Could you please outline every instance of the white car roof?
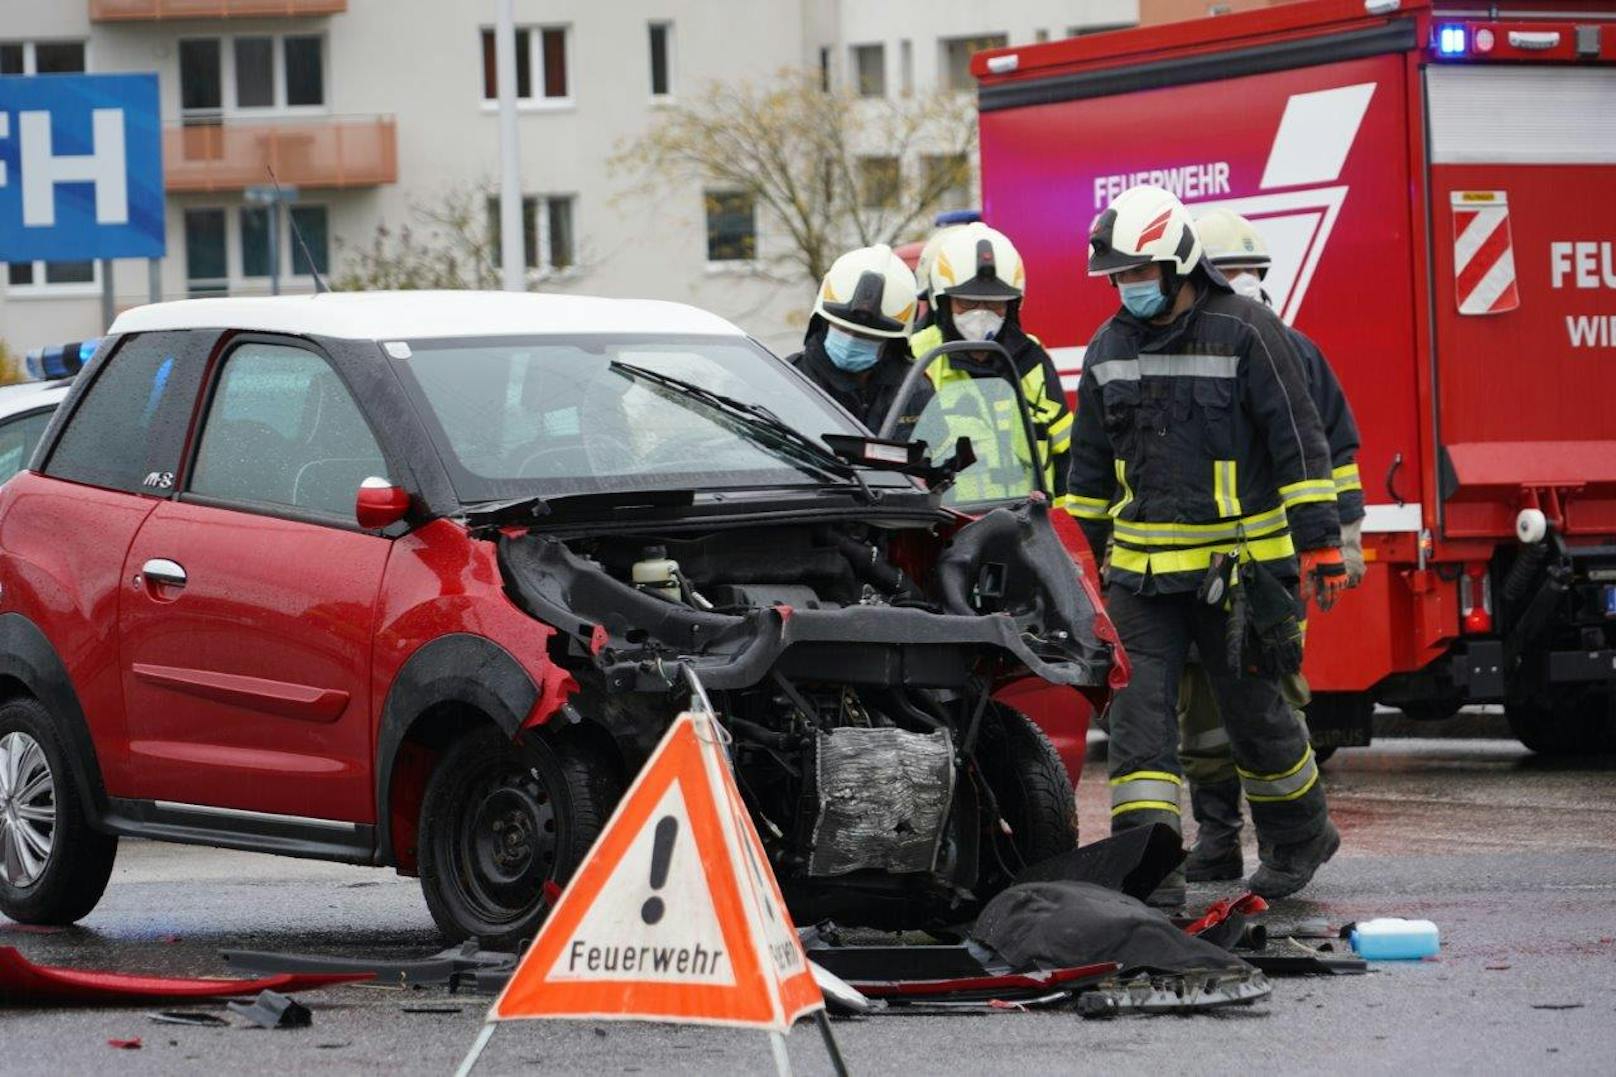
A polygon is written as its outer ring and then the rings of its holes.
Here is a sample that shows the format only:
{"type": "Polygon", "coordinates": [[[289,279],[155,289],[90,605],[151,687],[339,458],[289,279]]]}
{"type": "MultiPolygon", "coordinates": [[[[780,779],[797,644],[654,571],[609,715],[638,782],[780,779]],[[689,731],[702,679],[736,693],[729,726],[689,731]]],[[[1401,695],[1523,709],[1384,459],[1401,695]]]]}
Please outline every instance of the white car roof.
{"type": "Polygon", "coordinates": [[[209,298],[160,303],[133,308],[121,314],[111,326],[111,333],[202,328],[238,329],[382,341],[434,338],[542,334],[573,335],[640,333],[744,336],[743,331],[724,319],[689,305],[663,301],[619,299],[567,295],[476,291],[404,291],[400,292],[333,292],[310,295],[245,298],[209,298]]]}
{"type": "Polygon", "coordinates": [[[71,378],[48,381],[19,383],[0,387],[0,419],[46,407],[53,407],[60,404],[67,394],[72,384],[71,378]]]}

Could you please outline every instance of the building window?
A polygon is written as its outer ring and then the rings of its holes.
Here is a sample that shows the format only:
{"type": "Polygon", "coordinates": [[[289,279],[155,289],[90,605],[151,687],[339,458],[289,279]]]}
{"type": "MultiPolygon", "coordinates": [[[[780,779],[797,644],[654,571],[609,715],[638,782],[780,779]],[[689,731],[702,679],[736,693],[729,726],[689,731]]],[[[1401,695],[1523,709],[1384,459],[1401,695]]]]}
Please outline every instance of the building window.
{"type": "Polygon", "coordinates": [[[852,58],[858,95],[862,97],[880,98],[886,95],[885,59],[884,45],[878,43],[852,46],[852,58]]]}
{"type": "MultiPolygon", "coordinates": [[[[85,42],[79,41],[22,42],[0,42],[0,75],[22,75],[83,72],[87,70],[85,42]]],[[[98,270],[94,261],[48,262],[40,260],[6,264],[5,278],[9,289],[42,291],[48,286],[92,286],[98,282],[98,270]]]]}
{"type": "Polygon", "coordinates": [[[829,47],[820,47],[819,52],[819,62],[820,88],[821,92],[829,93],[831,86],[831,51],[829,47]]]}
{"type": "MultiPolygon", "coordinates": [[[[270,276],[272,267],[271,251],[272,247],[270,208],[264,206],[244,206],[239,211],[240,251],[240,275],[246,278],[270,276]]],[[[283,273],[284,267],[276,265],[276,271],[283,273]]]]}
{"type": "Polygon", "coordinates": [[[311,276],[309,260],[313,260],[313,269],[324,275],[329,273],[329,235],[327,206],[319,205],[294,205],[289,208],[289,220],[296,228],[296,232],[290,236],[292,273],[296,276],[311,276]],[[302,243],[298,242],[297,233],[301,233],[302,243]],[[307,244],[307,257],[303,245],[307,244]]]}
{"type": "Polygon", "coordinates": [[[179,41],[181,115],[186,125],[213,124],[229,112],[324,107],[324,40],[322,36],[296,35],[279,37],[268,35],[245,35],[228,38],[190,38],[179,41]]]}
{"type": "MultiPolygon", "coordinates": [[[[542,275],[569,268],[575,263],[573,228],[573,197],[562,195],[529,195],[522,198],[523,264],[530,271],[542,275]]],[[[497,266],[501,257],[500,203],[498,197],[489,197],[487,207],[488,226],[490,238],[489,257],[497,266]]]]}
{"type": "MultiPolygon", "coordinates": [[[[516,31],[516,96],[519,101],[547,100],[553,102],[570,99],[567,58],[567,29],[563,27],[518,27],[516,31]]],[[[496,101],[498,94],[496,43],[495,31],[491,28],[482,28],[483,100],[496,101]]]]}
{"type": "Polygon", "coordinates": [[[976,84],[970,70],[970,59],[976,52],[1005,47],[1008,42],[1008,35],[1001,33],[941,40],[943,87],[952,90],[973,90],[976,84]]]}
{"type": "Polygon", "coordinates": [[[183,217],[188,292],[192,297],[227,294],[228,278],[226,247],[226,211],[221,208],[185,209],[183,217]]]}
{"type": "Polygon", "coordinates": [[[1067,27],[1067,37],[1076,37],[1117,30],[1133,28],[1140,25],[1136,22],[1115,22],[1113,23],[1098,23],[1081,26],[1067,27]]]}
{"type": "Polygon", "coordinates": [[[1050,39],[1050,31],[1046,28],[1040,28],[1035,31],[1035,42],[1040,43],[1048,42],[1050,39]]]}
{"type": "Polygon", "coordinates": [[[650,70],[652,97],[663,97],[672,95],[671,76],[671,46],[672,24],[665,22],[654,22],[649,24],[650,70]]]}
{"type": "Polygon", "coordinates": [[[914,91],[914,77],[913,44],[910,39],[903,39],[900,43],[900,80],[901,94],[906,97],[911,96],[914,91]]]}
{"type": "Polygon", "coordinates": [[[894,156],[862,156],[859,160],[861,202],[864,207],[872,209],[893,209],[898,203],[901,191],[901,166],[898,158],[894,156]]]}
{"type": "Polygon", "coordinates": [[[936,209],[940,211],[969,208],[971,201],[971,173],[968,156],[964,154],[926,155],[921,157],[926,191],[937,192],[936,209]]]}
{"type": "Polygon", "coordinates": [[[708,191],[704,196],[706,213],[707,257],[709,262],[725,262],[750,261],[756,257],[757,230],[754,196],[744,192],[708,191]]]}

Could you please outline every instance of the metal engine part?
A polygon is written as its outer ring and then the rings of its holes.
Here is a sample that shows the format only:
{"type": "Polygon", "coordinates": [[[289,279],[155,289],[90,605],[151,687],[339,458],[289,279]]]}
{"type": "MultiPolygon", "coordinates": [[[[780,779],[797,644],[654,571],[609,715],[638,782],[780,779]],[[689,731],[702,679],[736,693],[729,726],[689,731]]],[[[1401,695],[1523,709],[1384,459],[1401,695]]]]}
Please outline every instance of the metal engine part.
{"type": "Polygon", "coordinates": [[[808,874],[818,877],[836,876],[867,869],[896,873],[926,872],[934,867],[953,795],[954,769],[952,741],[946,728],[925,735],[895,728],[841,728],[822,733],[816,743],[816,785],[818,804],[808,874]]]}

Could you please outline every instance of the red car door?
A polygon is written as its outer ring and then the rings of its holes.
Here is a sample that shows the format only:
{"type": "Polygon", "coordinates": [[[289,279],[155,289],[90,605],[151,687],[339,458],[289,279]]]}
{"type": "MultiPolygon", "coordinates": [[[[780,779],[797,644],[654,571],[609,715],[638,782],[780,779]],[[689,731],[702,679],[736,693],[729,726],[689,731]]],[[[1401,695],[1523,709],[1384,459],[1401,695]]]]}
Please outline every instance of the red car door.
{"type": "Polygon", "coordinates": [[[293,344],[250,341],[237,344],[222,362],[180,497],[157,508],[140,529],[125,560],[124,577],[137,582],[126,591],[120,614],[123,678],[136,797],[162,802],[162,809],[208,816],[227,827],[244,812],[296,817],[303,822],[373,822],[369,675],[376,604],[392,540],[357,528],[353,514],[360,481],[388,470],[373,433],[341,379],[323,356],[293,344]]]}

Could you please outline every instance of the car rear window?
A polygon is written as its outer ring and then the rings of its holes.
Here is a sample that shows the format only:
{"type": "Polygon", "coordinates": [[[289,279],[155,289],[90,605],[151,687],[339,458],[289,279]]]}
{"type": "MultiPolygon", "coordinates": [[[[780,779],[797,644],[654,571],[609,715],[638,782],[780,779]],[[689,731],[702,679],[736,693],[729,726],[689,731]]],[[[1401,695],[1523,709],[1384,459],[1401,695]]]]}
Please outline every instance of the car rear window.
{"type": "Polygon", "coordinates": [[[113,489],[163,495],[171,492],[211,334],[175,332],[136,335],[121,342],[105,361],[68,418],[43,468],[52,477],[113,489]]]}

